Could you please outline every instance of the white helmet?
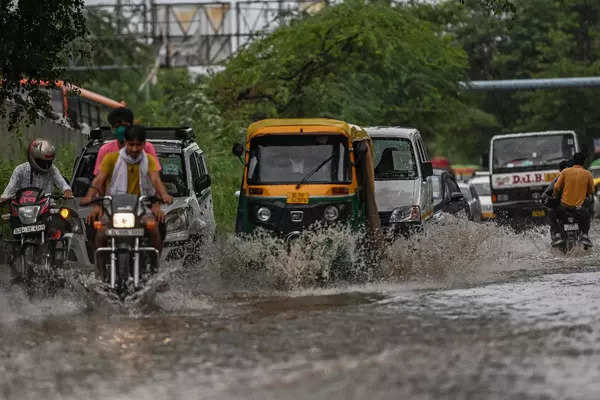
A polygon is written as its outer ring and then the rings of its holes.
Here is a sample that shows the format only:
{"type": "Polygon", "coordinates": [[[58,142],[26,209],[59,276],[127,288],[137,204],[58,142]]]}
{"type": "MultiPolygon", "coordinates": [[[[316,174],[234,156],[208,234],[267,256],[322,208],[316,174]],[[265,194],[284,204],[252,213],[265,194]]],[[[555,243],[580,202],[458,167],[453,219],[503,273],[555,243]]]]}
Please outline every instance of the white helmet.
{"type": "Polygon", "coordinates": [[[39,172],[48,172],[52,165],[56,152],[54,145],[47,140],[38,138],[33,140],[29,146],[28,151],[28,161],[33,169],[39,172]]]}

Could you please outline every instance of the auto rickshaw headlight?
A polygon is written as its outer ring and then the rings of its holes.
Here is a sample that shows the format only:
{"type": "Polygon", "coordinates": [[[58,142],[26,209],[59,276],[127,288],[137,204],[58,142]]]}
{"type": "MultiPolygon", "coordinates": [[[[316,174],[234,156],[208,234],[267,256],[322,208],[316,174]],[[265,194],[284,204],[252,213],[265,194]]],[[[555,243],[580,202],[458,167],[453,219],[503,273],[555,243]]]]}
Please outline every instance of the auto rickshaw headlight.
{"type": "Polygon", "coordinates": [[[259,207],[257,211],[257,219],[261,222],[268,222],[271,217],[271,212],[269,208],[265,207],[259,207]]]}
{"type": "Polygon", "coordinates": [[[327,221],[332,222],[336,221],[339,217],[339,211],[337,207],[335,206],[327,206],[324,211],[324,217],[327,221]]]}

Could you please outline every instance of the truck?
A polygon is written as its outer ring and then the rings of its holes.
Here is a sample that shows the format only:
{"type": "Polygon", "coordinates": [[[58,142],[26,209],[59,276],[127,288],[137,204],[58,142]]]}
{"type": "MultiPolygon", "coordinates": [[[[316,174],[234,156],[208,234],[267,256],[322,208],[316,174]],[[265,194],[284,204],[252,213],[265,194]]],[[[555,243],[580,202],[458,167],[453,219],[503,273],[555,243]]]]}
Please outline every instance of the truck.
{"type": "Polygon", "coordinates": [[[570,130],[550,131],[506,134],[492,136],[490,143],[489,155],[483,155],[488,161],[493,212],[496,216],[498,222],[507,223],[511,225],[536,224],[546,223],[546,212],[541,202],[541,196],[546,186],[552,182],[559,174],[558,164],[562,161],[571,159],[575,153],[580,151],[576,133],[570,130]]]}

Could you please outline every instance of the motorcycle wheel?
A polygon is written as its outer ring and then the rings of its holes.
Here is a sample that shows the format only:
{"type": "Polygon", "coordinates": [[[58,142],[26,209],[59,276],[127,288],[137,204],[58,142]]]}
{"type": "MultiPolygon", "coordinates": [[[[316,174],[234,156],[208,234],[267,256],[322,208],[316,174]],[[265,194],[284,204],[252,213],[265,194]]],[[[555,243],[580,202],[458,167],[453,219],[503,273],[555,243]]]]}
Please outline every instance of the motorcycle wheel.
{"type": "Polygon", "coordinates": [[[131,261],[131,256],[129,252],[119,252],[117,255],[117,266],[118,280],[119,286],[121,293],[125,293],[127,287],[127,283],[129,276],[130,267],[131,261]]]}
{"type": "Polygon", "coordinates": [[[14,266],[13,270],[16,278],[27,282],[32,278],[33,274],[33,266],[35,259],[35,250],[34,246],[28,245],[19,250],[17,255],[14,260],[14,266]]]}

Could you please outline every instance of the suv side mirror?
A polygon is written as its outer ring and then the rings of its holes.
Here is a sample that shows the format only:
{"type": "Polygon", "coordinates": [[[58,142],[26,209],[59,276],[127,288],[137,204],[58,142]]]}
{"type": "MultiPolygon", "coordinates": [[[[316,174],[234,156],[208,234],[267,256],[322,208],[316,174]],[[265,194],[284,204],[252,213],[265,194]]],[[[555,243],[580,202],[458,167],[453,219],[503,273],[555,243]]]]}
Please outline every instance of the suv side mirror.
{"type": "Polygon", "coordinates": [[[464,196],[462,192],[453,192],[451,195],[451,201],[454,202],[458,201],[462,201],[464,200],[464,196]]]}
{"type": "Polygon", "coordinates": [[[488,152],[481,154],[481,165],[484,170],[488,170],[489,168],[489,152],[488,152]]]}
{"type": "Polygon", "coordinates": [[[75,197],[81,197],[85,196],[88,190],[91,183],[90,179],[86,177],[79,177],[74,180],[72,187],[73,195],[75,197]]]}
{"type": "Polygon", "coordinates": [[[210,176],[208,175],[204,175],[201,177],[197,178],[194,182],[194,189],[196,193],[200,193],[201,192],[207,188],[210,187],[211,183],[210,176]]]}
{"type": "Polygon", "coordinates": [[[433,169],[432,162],[430,161],[426,162],[421,163],[421,167],[422,177],[424,180],[429,177],[432,176],[433,176],[433,169]]]}
{"type": "Polygon", "coordinates": [[[244,149],[243,145],[240,143],[235,143],[232,148],[232,152],[234,156],[240,157],[243,155],[244,149]]]}

